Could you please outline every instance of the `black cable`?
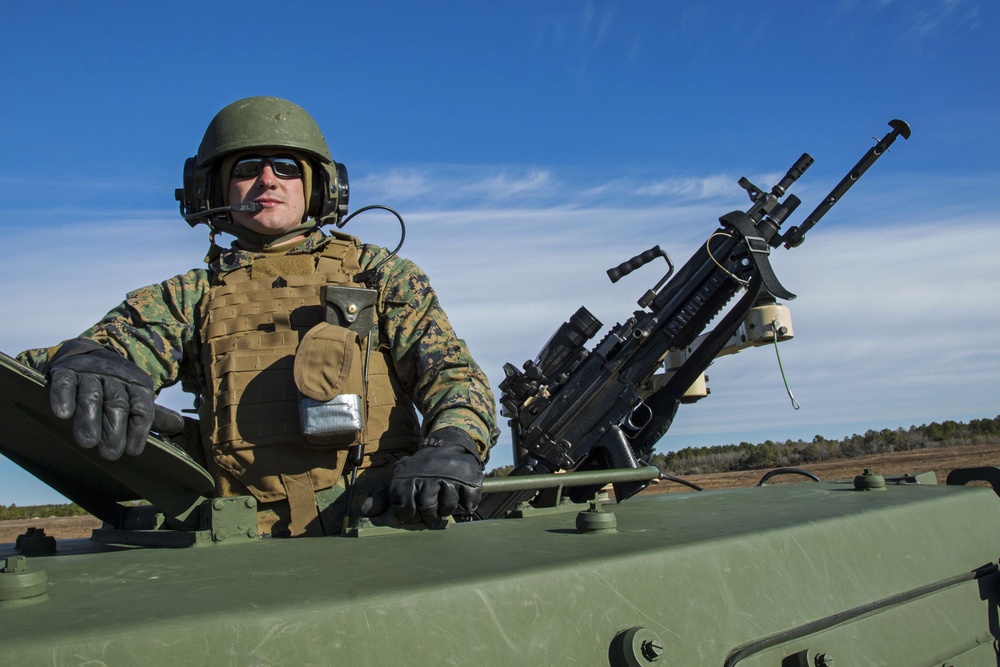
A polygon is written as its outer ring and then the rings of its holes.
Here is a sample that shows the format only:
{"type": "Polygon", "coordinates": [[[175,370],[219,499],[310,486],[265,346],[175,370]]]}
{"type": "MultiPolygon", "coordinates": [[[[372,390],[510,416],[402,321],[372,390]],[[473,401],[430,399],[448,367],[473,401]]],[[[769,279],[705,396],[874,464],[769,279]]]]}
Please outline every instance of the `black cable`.
{"type": "Polygon", "coordinates": [[[812,473],[803,469],[786,467],[772,470],[765,474],[757,484],[758,487],[763,486],[772,477],[783,474],[798,474],[809,478],[814,481],[818,482],[821,481],[819,477],[812,473]]]}
{"type": "Polygon", "coordinates": [[[398,244],[390,253],[373,267],[356,276],[355,279],[359,282],[367,283],[372,276],[387,262],[398,253],[404,243],[406,233],[404,220],[398,212],[388,206],[375,204],[363,207],[352,213],[336,223],[337,228],[343,228],[352,219],[360,213],[375,209],[385,210],[395,216],[400,223],[401,231],[401,236],[398,244]]]}

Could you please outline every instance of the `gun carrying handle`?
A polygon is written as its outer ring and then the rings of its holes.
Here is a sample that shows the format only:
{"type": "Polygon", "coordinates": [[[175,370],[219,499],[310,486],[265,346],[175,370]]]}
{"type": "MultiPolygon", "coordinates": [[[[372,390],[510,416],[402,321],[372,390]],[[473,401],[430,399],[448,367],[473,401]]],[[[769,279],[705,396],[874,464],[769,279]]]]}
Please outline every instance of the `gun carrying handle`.
{"type": "Polygon", "coordinates": [[[637,301],[641,308],[647,308],[656,297],[659,290],[673,274],[675,268],[668,254],[657,245],[652,248],[613,268],[606,271],[613,284],[623,277],[659,257],[663,257],[668,265],[668,271],[653,288],[649,290],[637,301]]]}
{"type": "Polygon", "coordinates": [[[607,271],[610,280],[615,283],[623,277],[662,256],[671,264],[669,258],[665,252],[657,245],[607,271]]]}

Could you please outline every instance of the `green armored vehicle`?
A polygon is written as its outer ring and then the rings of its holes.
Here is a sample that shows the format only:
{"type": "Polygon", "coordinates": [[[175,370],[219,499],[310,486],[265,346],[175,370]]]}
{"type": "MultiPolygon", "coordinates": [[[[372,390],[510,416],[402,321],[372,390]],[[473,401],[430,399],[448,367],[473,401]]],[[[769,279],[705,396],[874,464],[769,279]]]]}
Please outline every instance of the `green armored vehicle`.
{"type": "MultiPolygon", "coordinates": [[[[322,664],[619,665],[997,665],[997,566],[1000,538],[987,527],[1000,521],[1000,500],[989,488],[934,484],[932,477],[884,478],[869,474],[847,481],[786,484],[734,490],[641,496],[619,505],[524,507],[504,519],[457,523],[436,531],[357,527],[348,538],[259,539],[252,499],[205,499],[213,484],[207,474],[170,443],[153,438],[142,456],[107,463],[70,443],[68,429],[45,415],[47,399],[39,377],[3,358],[3,453],[106,521],[92,539],[51,542],[33,534],[0,549],[0,665],[318,665],[322,664]],[[123,503],[141,497],[156,499],[157,506],[123,503]]],[[[557,481],[592,484],[595,473],[537,476],[540,485],[557,481]]],[[[951,481],[1000,476],[992,470],[958,472],[951,481]]],[[[631,481],[651,474],[639,467],[631,481]]]]}
{"type": "Polygon", "coordinates": [[[258,536],[256,500],[246,496],[213,498],[214,479],[170,439],[152,436],[141,455],[109,461],[72,443],[69,424],[52,417],[43,376],[0,355],[0,452],[105,522],[90,540],[52,540],[33,530],[0,551],[0,665],[320,665],[760,665],[818,667],[833,665],[998,665],[997,563],[1000,541],[988,528],[1000,519],[998,494],[966,483],[980,479],[1000,488],[997,469],[959,470],[940,486],[931,474],[886,477],[863,470],[854,479],[633,497],[661,472],[644,464],[682,403],[699,398],[703,370],[718,356],[789,338],[791,325],[777,300],[793,296],[778,283],[767,259],[769,248],[792,247],[899,135],[909,136],[907,124],[893,120],[892,128],[802,225],[778,232],[798,201],[780,198],[812,160],[805,154],[769,193],[741,180],[754,205],[721,218],[722,225],[676,274],[667,254],[654,248],[608,272],[613,280],[661,257],[670,267],[661,281],[638,300],[640,309],[587,350],[602,325],[583,307],[561,327],[533,361],[506,367],[501,404],[512,429],[516,464],[510,477],[486,481],[477,510],[436,528],[390,527],[357,517],[341,537],[269,540],[258,536]],[[601,490],[611,484],[616,503],[602,500],[601,490]]]}

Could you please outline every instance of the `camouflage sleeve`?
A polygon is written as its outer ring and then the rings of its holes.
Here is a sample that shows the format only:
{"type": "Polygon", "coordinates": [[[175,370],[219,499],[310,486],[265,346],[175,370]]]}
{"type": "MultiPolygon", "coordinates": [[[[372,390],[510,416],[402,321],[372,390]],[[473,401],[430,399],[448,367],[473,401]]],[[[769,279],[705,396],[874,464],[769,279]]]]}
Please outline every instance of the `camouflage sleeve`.
{"type": "MultiPolygon", "coordinates": [[[[123,302],[104,316],[99,322],[82,333],[80,337],[93,340],[108,348],[115,350],[135,363],[152,377],[156,391],[180,381],[186,391],[196,391],[199,383],[197,364],[198,330],[197,326],[198,306],[208,287],[207,270],[195,269],[163,282],[136,290],[128,294],[123,302]]],[[[17,358],[39,370],[44,371],[48,360],[60,347],[55,347],[23,351],[17,358]]]]}
{"type": "Polygon", "coordinates": [[[15,356],[16,360],[21,363],[28,366],[41,373],[46,373],[49,358],[54,355],[61,345],[44,348],[34,348],[22,351],[15,356]]]}
{"type": "MultiPolygon", "coordinates": [[[[449,426],[461,428],[477,441],[484,462],[497,437],[495,401],[485,374],[471,356],[464,341],[457,337],[427,277],[422,270],[409,260],[392,258],[379,272],[380,345],[388,348],[395,363],[397,374],[423,417],[424,434],[449,426]]],[[[384,256],[385,250],[366,245],[361,267],[367,268],[384,256]]]]}

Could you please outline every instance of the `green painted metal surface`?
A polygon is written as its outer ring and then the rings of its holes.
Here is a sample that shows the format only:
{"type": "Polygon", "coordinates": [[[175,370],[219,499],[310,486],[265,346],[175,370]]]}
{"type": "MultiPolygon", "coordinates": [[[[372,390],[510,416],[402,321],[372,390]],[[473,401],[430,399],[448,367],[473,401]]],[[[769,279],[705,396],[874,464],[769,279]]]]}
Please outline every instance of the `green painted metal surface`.
{"type": "Polygon", "coordinates": [[[106,548],[87,541],[62,542],[56,555],[28,559],[48,575],[48,593],[36,602],[0,603],[0,664],[303,665],[609,665],[813,665],[823,655],[841,665],[996,665],[997,603],[995,564],[1000,551],[1000,499],[983,488],[907,485],[876,492],[855,491],[850,483],[804,483],[748,489],[645,497],[607,508],[618,519],[616,531],[588,534],[576,531],[576,512],[454,525],[445,530],[409,531],[366,538],[269,539],[194,549],[106,548]]]}

